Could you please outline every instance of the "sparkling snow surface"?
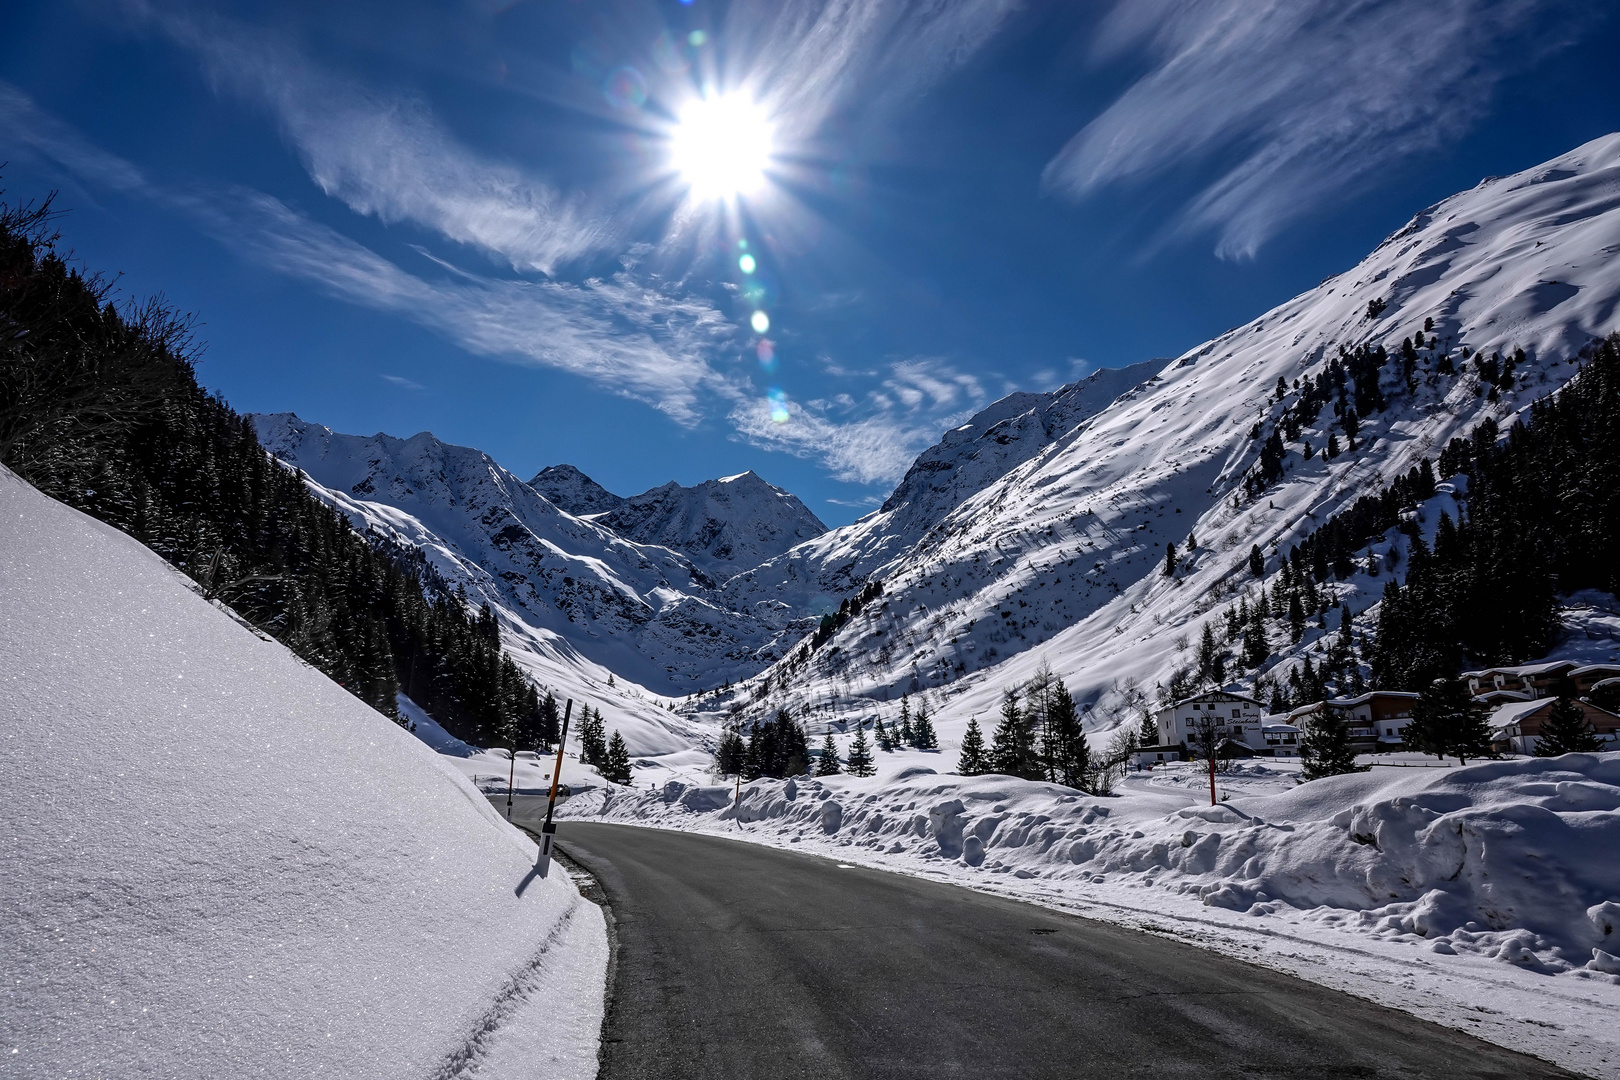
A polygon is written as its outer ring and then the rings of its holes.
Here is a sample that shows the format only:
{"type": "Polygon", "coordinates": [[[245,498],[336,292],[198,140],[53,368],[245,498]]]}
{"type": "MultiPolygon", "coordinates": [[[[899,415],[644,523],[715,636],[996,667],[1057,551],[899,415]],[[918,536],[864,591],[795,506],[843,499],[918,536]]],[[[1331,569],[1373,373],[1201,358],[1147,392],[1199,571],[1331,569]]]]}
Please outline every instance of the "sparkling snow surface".
{"type": "Polygon", "coordinates": [[[765,780],[743,785],[739,816],[730,784],[697,774],[653,790],[611,787],[586,793],[568,804],[565,815],[699,831],[826,854],[839,860],[935,877],[1170,936],[1356,993],[1597,1076],[1620,1077],[1620,812],[1620,753],[1508,760],[1454,768],[1389,768],[1297,785],[1293,763],[1249,763],[1217,780],[1222,804],[1209,806],[1207,773],[1191,764],[1128,777],[1116,798],[1094,798],[1062,787],[999,776],[943,776],[942,754],[880,754],[879,777],[765,780]]]}
{"type": "Polygon", "coordinates": [[[535,851],[444,758],[294,657],[189,590],[183,577],[134,540],[46,498],[0,468],[0,842],[0,1075],[216,1077],[594,1077],[607,949],[603,916],[557,869],[545,880],[530,877],[535,851]]]}

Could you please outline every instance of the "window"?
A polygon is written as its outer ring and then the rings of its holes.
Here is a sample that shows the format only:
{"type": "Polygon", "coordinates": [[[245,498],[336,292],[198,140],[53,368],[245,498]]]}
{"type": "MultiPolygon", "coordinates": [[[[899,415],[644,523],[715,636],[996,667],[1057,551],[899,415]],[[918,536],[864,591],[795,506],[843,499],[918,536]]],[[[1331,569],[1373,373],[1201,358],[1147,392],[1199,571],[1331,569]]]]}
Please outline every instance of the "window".
{"type": "Polygon", "coordinates": [[[1231,714],[1233,718],[1240,718],[1240,709],[1235,707],[1231,710],[1231,714]]]}

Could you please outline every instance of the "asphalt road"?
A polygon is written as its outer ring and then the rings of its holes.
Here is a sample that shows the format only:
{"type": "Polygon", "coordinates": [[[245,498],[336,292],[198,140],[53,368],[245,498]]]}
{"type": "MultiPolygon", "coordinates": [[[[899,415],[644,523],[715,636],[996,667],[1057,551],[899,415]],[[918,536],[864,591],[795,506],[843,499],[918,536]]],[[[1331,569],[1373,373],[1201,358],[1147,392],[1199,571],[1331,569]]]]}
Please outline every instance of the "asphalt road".
{"type": "Polygon", "coordinates": [[[706,836],[566,820],[558,826],[558,846],[602,883],[617,928],[616,964],[605,1023],[602,1080],[787,1080],[800,1077],[837,1078],[1334,1077],[1564,1077],[1571,1073],[1356,998],[1182,944],[933,881],[859,868],[845,869],[826,859],[706,836]]]}

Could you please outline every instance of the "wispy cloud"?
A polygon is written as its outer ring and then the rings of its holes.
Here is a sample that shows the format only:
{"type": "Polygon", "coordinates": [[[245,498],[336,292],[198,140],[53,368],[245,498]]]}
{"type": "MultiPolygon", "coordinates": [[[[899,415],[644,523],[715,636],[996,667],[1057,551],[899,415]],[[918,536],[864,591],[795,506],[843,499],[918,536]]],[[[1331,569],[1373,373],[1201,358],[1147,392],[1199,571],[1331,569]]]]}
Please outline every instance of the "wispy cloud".
{"type": "Polygon", "coordinates": [[[1178,234],[1215,230],[1218,254],[1226,258],[1251,257],[1290,220],[1363,183],[1372,174],[1460,135],[1482,116],[1498,82],[1562,41],[1540,15],[1557,8],[1562,35],[1579,22],[1566,0],[1437,0],[1421,4],[1380,0],[1121,0],[1105,20],[1095,47],[1099,61],[1146,56],[1150,68],[1106,110],[1072,138],[1044,170],[1048,189],[1081,198],[1109,185],[1145,180],[1187,163],[1237,159],[1192,198],[1171,227],[1178,234]]]}
{"type": "Polygon", "coordinates": [[[960,423],[985,403],[985,392],[977,379],[938,359],[920,359],[891,364],[890,375],[861,401],[844,396],[842,401],[810,403],[786,402],[788,420],[777,422],[769,402],[753,397],[739,400],[729,415],[740,437],[761,447],[821,460],[835,479],[862,484],[892,484],[901,478],[918,453],[938,439],[943,430],[960,423]]]}
{"type": "Polygon", "coordinates": [[[303,160],[313,181],[328,195],[386,223],[410,222],[509,263],[515,270],[553,275],[560,265],[618,242],[605,217],[516,166],[479,155],[450,135],[422,102],[400,95],[382,93],[316,67],[282,39],[208,15],[183,13],[148,0],[120,0],[121,9],[140,24],[152,27],[197,56],[216,88],[243,96],[267,109],[303,160]]]}
{"type": "Polygon", "coordinates": [[[5,144],[55,164],[82,182],[153,202],[183,216],[241,256],[353,303],[403,316],[437,332],[476,354],[570,371],[612,392],[647,402],[684,425],[700,421],[704,394],[722,393],[728,401],[741,396],[711,365],[710,359],[736,337],[737,329],[704,299],[662,293],[655,284],[626,272],[578,283],[487,278],[459,272],[434,282],[410,273],[384,257],[264,193],[245,188],[155,185],[132,163],[97,148],[9,85],[0,84],[0,133],[5,144]]]}
{"type": "Polygon", "coordinates": [[[424,385],[415,381],[402,376],[381,372],[380,377],[385,381],[406,390],[413,391],[421,391],[427,389],[424,385]]]}
{"type": "Polygon", "coordinates": [[[971,59],[1023,5],[1019,0],[962,0],[951,4],[934,0],[791,0],[734,5],[728,14],[726,31],[733,41],[732,53],[749,57],[747,70],[733,75],[768,101],[790,137],[808,138],[829,115],[858,106],[864,114],[883,113],[914,98],[971,59]]]}

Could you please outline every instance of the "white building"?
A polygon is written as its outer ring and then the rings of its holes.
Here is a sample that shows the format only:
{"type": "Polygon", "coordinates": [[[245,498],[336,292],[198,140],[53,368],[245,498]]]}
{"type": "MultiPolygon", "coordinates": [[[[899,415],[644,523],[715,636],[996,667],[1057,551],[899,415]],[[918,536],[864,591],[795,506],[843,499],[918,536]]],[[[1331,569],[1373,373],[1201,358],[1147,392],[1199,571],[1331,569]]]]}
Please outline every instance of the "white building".
{"type": "Polygon", "coordinates": [[[1209,691],[1177,702],[1160,710],[1156,716],[1160,745],[1189,745],[1195,741],[1195,732],[1200,721],[1214,721],[1216,738],[1240,742],[1255,750],[1262,750],[1266,746],[1261,732],[1264,709],[1260,702],[1244,695],[1226,691],[1209,691]]]}

